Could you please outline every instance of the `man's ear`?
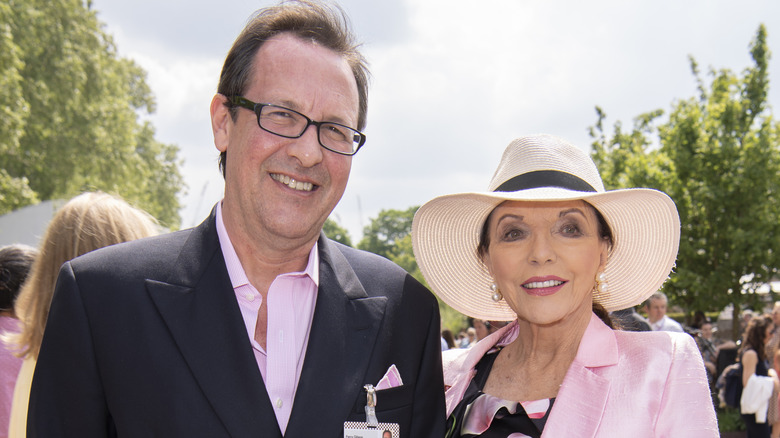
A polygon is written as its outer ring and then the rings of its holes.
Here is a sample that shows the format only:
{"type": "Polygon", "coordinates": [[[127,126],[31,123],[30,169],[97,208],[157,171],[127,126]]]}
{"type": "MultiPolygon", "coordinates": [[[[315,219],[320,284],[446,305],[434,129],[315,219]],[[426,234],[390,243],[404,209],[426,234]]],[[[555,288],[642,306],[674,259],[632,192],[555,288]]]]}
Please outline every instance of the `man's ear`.
{"type": "Polygon", "coordinates": [[[229,141],[230,132],[232,125],[232,120],[229,109],[225,104],[227,98],[220,94],[216,94],[211,101],[210,110],[212,128],[215,146],[220,152],[226,152],[229,141]]]}

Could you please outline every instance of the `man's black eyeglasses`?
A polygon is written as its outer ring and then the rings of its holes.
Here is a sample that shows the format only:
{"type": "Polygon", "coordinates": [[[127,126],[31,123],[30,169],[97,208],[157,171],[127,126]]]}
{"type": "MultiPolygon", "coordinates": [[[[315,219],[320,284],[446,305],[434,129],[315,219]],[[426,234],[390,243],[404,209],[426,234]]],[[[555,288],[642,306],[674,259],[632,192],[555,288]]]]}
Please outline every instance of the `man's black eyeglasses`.
{"type": "Polygon", "coordinates": [[[256,113],[259,127],[268,132],[286,138],[300,138],[311,125],[317,126],[317,134],[320,145],[326,149],[339,154],[350,156],[356,154],[366,141],[366,136],[359,131],[341,124],[330,122],[323,122],[315,121],[297,111],[277,105],[253,102],[241,96],[228,97],[230,102],[237,106],[251,110],[256,113]]]}

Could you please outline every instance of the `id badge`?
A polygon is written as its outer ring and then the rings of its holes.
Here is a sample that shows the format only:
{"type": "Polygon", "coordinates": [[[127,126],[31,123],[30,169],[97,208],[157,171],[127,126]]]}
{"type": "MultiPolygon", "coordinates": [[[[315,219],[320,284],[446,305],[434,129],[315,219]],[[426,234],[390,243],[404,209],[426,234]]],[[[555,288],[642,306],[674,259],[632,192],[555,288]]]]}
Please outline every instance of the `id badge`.
{"type": "Polygon", "coordinates": [[[370,426],[365,422],[344,422],[344,438],[400,438],[399,427],[398,423],[379,423],[375,426],[370,426]]]}

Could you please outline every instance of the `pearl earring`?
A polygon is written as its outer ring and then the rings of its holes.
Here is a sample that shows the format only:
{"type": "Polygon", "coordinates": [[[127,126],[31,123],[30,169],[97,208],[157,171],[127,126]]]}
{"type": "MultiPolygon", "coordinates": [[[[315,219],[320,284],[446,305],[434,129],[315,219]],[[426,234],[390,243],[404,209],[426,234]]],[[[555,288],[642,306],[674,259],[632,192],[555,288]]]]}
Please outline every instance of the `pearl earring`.
{"type": "Polygon", "coordinates": [[[495,283],[492,283],[490,287],[491,291],[493,292],[491,297],[494,302],[498,302],[502,300],[503,296],[495,283]]]}
{"type": "Polygon", "coordinates": [[[606,280],[606,274],[603,272],[599,272],[601,273],[598,273],[595,280],[596,284],[596,288],[595,288],[598,293],[606,293],[608,290],[608,283],[606,280]]]}

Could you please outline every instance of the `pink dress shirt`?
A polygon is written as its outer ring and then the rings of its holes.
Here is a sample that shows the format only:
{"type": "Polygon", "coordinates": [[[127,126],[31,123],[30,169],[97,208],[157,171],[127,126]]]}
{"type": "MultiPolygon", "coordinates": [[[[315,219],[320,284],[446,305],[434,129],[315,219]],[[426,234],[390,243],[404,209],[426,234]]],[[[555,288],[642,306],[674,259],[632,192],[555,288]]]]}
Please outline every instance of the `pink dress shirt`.
{"type": "Polygon", "coordinates": [[[303,272],[288,273],[277,276],[268,291],[267,298],[268,325],[265,352],[254,338],[258,312],[263,300],[262,295],[249,281],[229,237],[223,221],[220,202],[217,206],[216,219],[218,237],[228,271],[259,369],[261,373],[282,434],[286,431],[306,351],[317,295],[319,276],[318,246],[316,242],[309,255],[308,265],[303,272]]]}
{"type": "MultiPolygon", "coordinates": [[[[582,438],[611,438],[616,436],[638,438],[676,438],[717,438],[719,433],[714,409],[701,356],[692,337],[688,334],[668,332],[630,332],[610,329],[593,314],[580,343],[577,354],[564,379],[542,434],[542,438],[551,437],[576,436],[582,438]]],[[[485,338],[468,350],[449,350],[443,353],[445,390],[448,416],[461,399],[475,372],[474,368],[482,356],[494,346],[509,345],[518,335],[518,325],[512,323],[485,338]]]]}

